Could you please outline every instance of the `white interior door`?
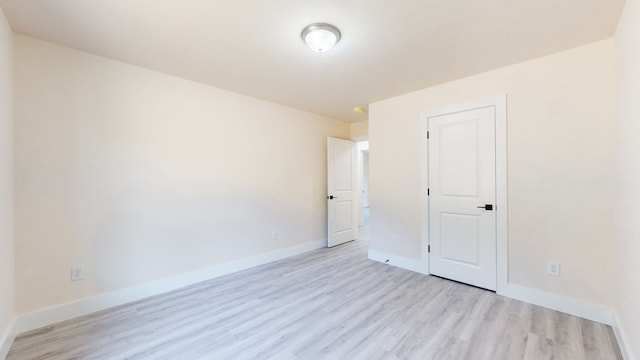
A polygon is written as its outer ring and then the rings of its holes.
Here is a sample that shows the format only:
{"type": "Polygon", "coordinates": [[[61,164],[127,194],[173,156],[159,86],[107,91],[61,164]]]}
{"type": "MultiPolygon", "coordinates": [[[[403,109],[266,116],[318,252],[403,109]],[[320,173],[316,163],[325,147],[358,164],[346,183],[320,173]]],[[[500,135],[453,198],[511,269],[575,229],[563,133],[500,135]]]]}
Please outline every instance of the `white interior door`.
{"type": "Polygon", "coordinates": [[[358,227],[357,214],[358,199],[357,188],[357,170],[356,145],[354,141],[332,138],[328,138],[327,144],[328,154],[328,177],[327,181],[328,187],[327,197],[328,219],[328,246],[331,247],[356,239],[358,227]]]}
{"type": "Polygon", "coordinates": [[[461,282],[496,291],[496,207],[495,107],[487,107],[428,118],[429,200],[429,239],[430,249],[429,260],[430,273],[461,282]]]}

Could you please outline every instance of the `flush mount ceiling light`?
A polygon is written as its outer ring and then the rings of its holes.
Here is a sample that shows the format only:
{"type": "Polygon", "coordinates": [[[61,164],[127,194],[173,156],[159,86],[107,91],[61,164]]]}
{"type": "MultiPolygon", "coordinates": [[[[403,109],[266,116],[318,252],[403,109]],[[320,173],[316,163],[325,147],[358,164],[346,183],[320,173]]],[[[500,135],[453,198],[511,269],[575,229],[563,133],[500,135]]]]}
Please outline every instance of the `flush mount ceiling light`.
{"type": "Polygon", "coordinates": [[[341,39],[341,33],[335,26],[324,23],[314,23],[304,28],[301,34],[303,40],[309,48],[316,52],[322,53],[327,51],[335,45],[341,39]]]}

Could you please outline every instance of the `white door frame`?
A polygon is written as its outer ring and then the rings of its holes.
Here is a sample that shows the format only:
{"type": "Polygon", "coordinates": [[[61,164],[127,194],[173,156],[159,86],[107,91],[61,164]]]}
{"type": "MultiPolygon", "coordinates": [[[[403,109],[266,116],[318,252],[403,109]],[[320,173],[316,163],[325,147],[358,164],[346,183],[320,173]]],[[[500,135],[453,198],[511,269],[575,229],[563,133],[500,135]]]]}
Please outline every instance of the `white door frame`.
{"type": "Polygon", "coordinates": [[[359,227],[364,225],[364,198],[363,194],[364,188],[364,154],[365,150],[368,153],[369,148],[368,139],[366,140],[358,140],[356,143],[357,150],[358,156],[357,154],[358,170],[357,168],[358,178],[357,190],[358,196],[358,213],[357,211],[358,225],[359,227]]]}
{"type": "Polygon", "coordinates": [[[420,116],[421,156],[421,198],[422,212],[421,216],[422,228],[421,252],[422,268],[428,271],[429,267],[429,254],[428,250],[429,240],[429,199],[427,193],[429,187],[428,160],[428,144],[427,135],[429,118],[454,113],[488,107],[495,107],[496,175],[496,238],[497,252],[496,257],[497,261],[496,272],[497,276],[496,287],[496,293],[502,295],[507,294],[508,274],[508,228],[507,175],[507,135],[506,112],[506,94],[466,103],[422,112],[420,116]]]}

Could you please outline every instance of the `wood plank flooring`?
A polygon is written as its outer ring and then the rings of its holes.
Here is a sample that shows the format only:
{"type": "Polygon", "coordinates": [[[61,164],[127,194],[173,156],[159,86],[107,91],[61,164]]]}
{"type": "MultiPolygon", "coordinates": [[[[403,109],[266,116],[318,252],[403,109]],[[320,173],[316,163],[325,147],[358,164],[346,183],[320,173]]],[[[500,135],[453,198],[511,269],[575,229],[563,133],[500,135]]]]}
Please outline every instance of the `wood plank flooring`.
{"type": "Polygon", "coordinates": [[[365,228],[363,239],[331,249],[323,249],[198,284],[183,289],[38,329],[18,336],[9,353],[7,360],[30,359],[290,359],[597,359],[622,359],[611,327],[499,296],[491,292],[434,277],[426,276],[367,260],[367,236],[365,228]]]}

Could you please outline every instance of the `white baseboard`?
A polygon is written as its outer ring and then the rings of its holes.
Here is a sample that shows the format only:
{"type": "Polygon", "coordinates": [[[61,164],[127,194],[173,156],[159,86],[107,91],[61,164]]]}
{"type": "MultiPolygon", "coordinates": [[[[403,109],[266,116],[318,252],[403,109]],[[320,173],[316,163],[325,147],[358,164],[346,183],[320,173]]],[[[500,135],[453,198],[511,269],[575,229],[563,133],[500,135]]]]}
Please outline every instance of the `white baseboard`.
{"type": "Polygon", "coordinates": [[[18,316],[14,328],[14,334],[18,334],[62,321],[70,319],[113,307],[171,291],[211,279],[283,259],[327,246],[327,240],[323,239],[287,248],[273,251],[248,258],[218,265],[205,269],[187,273],[121,290],[99,295],[44,309],[18,316]]]}
{"type": "Polygon", "coordinates": [[[396,255],[386,253],[376,250],[368,249],[368,258],[372,260],[387,264],[407,270],[416,272],[427,275],[429,274],[428,270],[425,266],[421,261],[407,258],[396,255]]]}
{"type": "MultiPolygon", "coordinates": [[[[577,299],[543,291],[515,284],[508,284],[506,290],[500,295],[543,307],[612,326],[617,341],[624,359],[625,360],[636,360],[636,357],[632,354],[632,350],[629,346],[630,342],[624,331],[619,325],[620,323],[616,312],[605,306],[590,303],[577,299]]],[[[370,249],[368,253],[369,259],[412,271],[428,275],[429,272],[420,261],[406,258],[370,249]]]]}
{"type": "Polygon", "coordinates": [[[12,345],[16,335],[16,330],[15,326],[16,322],[16,318],[14,317],[0,338],[0,359],[5,359],[12,345]]]}
{"type": "MultiPolygon", "coordinates": [[[[584,301],[519,285],[515,284],[508,284],[506,291],[502,292],[500,295],[576,316],[608,325],[613,325],[613,315],[611,309],[604,306],[588,303],[584,301]]],[[[369,259],[423,274],[429,274],[429,271],[421,261],[410,259],[376,250],[370,249],[368,253],[369,259]]]]}
{"type": "Polygon", "coordinates": [[[613,323],[612,327],[617,341],[624,360],[635,360],[637,359],[632,352],[632,348],[630,347],[631,343],[623,328],[620,325],[620,320],[616,311],[613,311],[613,323]]]}
{"type": "MultiPolygon", "coordinates": [[[[219,265],[204,269],[109,293],[96,296],[18,316],[0,339],[0,360],[5,358],[16,335],[23,332],[32,330],[58,322],[153,296],[211,279],[283,259],[327,246],[327,240],[323,239],[291,247],[262,254],[249,258],[219,265]]],[[[592,304],[576,299],[534,289],[515,284],[509,284],[504,296],[598,322],[612,326],[625,360],[636,360],[629,347],[624,345],[630,343],[611,309],[603,306],[592,304]]],[[[428,270],[421,261],[369,249],[368,254],[369,259],[419,273],[428,275],[428,270]]]]}
{"type": "Polygon", "coordinates": [[[608,325],[612,325],[613,321],[613,317],[612,310],[605,306],[593,304],[578,299],[539,290],[511,283],[508,286],[507,290],[503,295],[507,297],[561,312],[608,325]]]}

